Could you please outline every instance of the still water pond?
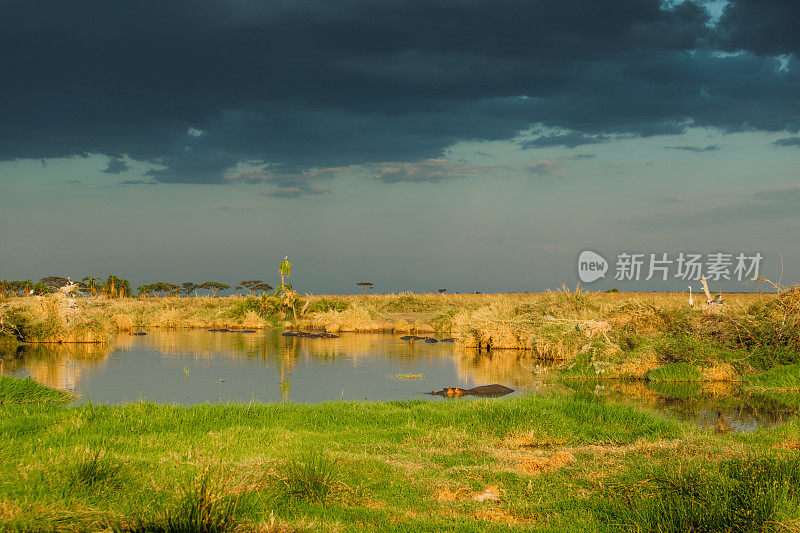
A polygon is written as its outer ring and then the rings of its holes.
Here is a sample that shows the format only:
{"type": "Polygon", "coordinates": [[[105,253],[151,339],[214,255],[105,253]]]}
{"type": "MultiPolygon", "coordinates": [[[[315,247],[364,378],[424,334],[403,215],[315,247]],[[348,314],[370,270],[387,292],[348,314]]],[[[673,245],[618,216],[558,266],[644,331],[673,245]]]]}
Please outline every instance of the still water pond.
{"type": "Polygon", "coordinates": [[[512,396],[528,394],[586,394],[655,409],[718,431],[745,431],[778,424],[794,416],[800,406],[797,395],[785,397],[743,394],[729,383],[710,388],[697,385],[661,386],[639,382],[559,383],[541,362],[515,351],[495,352],[491,357],[453,344],[408,343],[388,334],[345,334],[335,339],[283,337],[276,330],[252,333],[153,329],[145,336],[118,335],[110,346],[84,345],[26,346],[2,356],[2,372],[20,377],[29,376],[41,383],[78,394],[78,403],[122,403],[142,400],[163,403],[189,405],[204,403],[289,401],[303,403],[343,400],[373,401],[419,399],[451,401],[425,393],[445,387],[467,388],[496,383],[516,389],[512,396]]]}

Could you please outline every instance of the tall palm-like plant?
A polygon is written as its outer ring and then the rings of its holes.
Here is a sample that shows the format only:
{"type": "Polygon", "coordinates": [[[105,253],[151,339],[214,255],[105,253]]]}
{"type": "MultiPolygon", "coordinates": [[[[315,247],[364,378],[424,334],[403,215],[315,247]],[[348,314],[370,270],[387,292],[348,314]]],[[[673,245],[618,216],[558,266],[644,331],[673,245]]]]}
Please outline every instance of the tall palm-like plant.
{"type": "Polygon", "coordinates": [[[285,278],[289,277],[291,273],[292,265],[289,261],[287,256],[285,256],[284,260],[280,263],[279,268],[279,273],[281,280],[281,284],[277,292],[282,292],[286,290],[285,278]]]}
{"type": "Polygon", "coordinates": [[[88,276],[82,279],[81,281],[89,290],[93,296],[96,296],[98,291],[99,286],[99,282],[101,282],[103,278],[88,276]]]}

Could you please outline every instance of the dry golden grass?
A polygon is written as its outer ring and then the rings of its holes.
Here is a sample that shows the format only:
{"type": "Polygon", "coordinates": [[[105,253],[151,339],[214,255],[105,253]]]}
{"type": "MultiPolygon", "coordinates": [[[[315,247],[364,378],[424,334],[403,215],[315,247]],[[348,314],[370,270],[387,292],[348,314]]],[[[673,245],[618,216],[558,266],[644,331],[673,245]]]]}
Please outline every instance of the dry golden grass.
{"type": "Polygon", "coordinates": [[[528,456],[518,459],[516,463],[517,469],[529,474],[537,475],[555,470],[575,461],[575,457],[572,453],[565,451],[557,451],[549,456],[528,456]]]}

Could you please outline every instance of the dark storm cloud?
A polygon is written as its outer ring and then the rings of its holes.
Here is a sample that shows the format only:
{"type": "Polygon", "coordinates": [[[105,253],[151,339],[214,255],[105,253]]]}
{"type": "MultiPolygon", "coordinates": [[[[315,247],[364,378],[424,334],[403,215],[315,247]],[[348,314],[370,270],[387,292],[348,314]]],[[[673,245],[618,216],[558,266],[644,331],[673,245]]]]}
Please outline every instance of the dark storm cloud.
{"type": "Polygon", "coordinates": [[[700,153],[703,152],[708,152],[717,151],[721,149],[720,145],[714,144],[715,145],[697,146],[688,145],[678,146],[667,146],[664,148],[685,151],[700,153]]]}
{"type": "MultiPolygon", "coordinates": [[[[794,62],[778,70],[775,59],[758,54],[795,51],[797,36],[788,31],[788,19],[755,20],[746,16],[754,3],[737,2],[726,10],[716,30],[709,26],[706,10],[688,1],[666,10],[658,0],[621,0],[610,3],[582,0],[565,2],[505,0],[407,2],[378,0],[265,2],[200,0],[43,2],[6,2],[0,22],[1,70],[4,81],[0,103],[0,159],[41,158],[100,152],[117,160],[124,155],[159,165],[147,174],[156,181],[176,183],[224,183],[226,171],[243,161],[253,160],[282,165],[283,174],[297,177],[292,184],[275,183],[276,194],[319,194],[319,178],[305,174],[310,169],[389,162],[423,162],[440,157],[445,147],[459,140],[504,140],[535,124],[567,132],[526,141],[526,147],[576,146],[618,135],[680,134],[689,125],[716,127],[729,131],[755,129],[772,131],[800,129],[800,94],[794,62]],[[766,24],[776,32],[765,43],[750,37],[752,24],[766,24]],[[744,54],[719,58],[708,43],[740,48],[744,54]]],[[[793,8],[787,3],[769,2],[785,17],[793,8]]],[[[402,172],[381,181],[422,179],[402,172]]]]}
{"type": "Polygon", "coordinates": [[[772,143],[775,145],[781,147],[800,147],[800,137],[790,137],[778,139],[772,143]]]}
{"type": "Polygon", "coordinates": [[[106,168],[101,172],[109,174],[119,174],[126,171],[130,169],[129,165],[123,160],[118,158],[112,158],[108,163],[106,168]]]}
{"type": "Polygon", "coordinates": [[[747,50],[766,55],[800,54],[800,34],[797,30],[797,24],[800,19],[800,3],[795,0],[736,0],[727,6],[717,26],[718,33],[715,37],[722,48],[732,51],[747,50]]]}

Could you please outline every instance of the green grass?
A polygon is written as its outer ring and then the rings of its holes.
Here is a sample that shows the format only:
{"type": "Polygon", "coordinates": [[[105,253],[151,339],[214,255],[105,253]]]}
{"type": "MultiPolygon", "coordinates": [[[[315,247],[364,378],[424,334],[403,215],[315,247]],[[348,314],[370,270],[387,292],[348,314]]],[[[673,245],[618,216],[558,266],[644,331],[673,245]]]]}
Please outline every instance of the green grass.
{"type": "Polygon", "coordinates": [[[69,393],[52,389],[39,384],[29,378],[23,379],[14,378],[9,376],[0,376],[0,404],[20,404],[50,402],[64,403],[74,399],[69,393]]]}
{"type": "Polygon", "coordinates": [[[539,513],[561,530],[581,521],[588,511],[587,502],[574,505],[570,491],[584,492],[590,484],[579,476],[582,467],[541,477],[522,468],[533,449],[524,442],[553,442],[578,455],[581,446],[602,447],[636,446],[682,438],[689,430],[678,422],[629,407],[579,398],[530,397],[462,402],[331,403],[318,405],[227,405],[184,407],[138,403],[123,406],[89,405],[66,407],[50,404],[4,405],[0,412],[0,528],[37,530],[53,523],[71,530],[114,528],[125,531],[225,531],[270,523],[313,530],[374,531],[497,531],[534,529],[539,513]],[[497,484],[505,498],[499,503],[476,502],[471,497],[497,484]],[[441,493],[462,495],[455,499],[439,498],[441,493]],[[548,485],[554,483],[561,489],[554,492],[548,485]]]}
{"type": "Polygon", "coordinates": [[[746,382],[749,389],[760,391],[800,391],[800,363],[796,363],[798,364],[778,366],[767,371],[746,377],[746,382]]]}
{"type": "Polygon", "coordinates": [[[148,404],[64,406],[48,403],[0,406],[0,530],[114,530],[136,532],[226,532],[261,528],[265,531],[562,531],[667,530],[671,521],[728,527],[730,531],[768,528],[800,518],[795,493],[774,489],[798,482],[798,454],[786,445],[800,441],[800,425],[795,423],[750,435],[724,437],[694,429],[671,418],[575,393],[570,396],[534,396],[476,401],[242,405],[205,405],[186,407],[148,404]],[[479,502],[473,498],[494,486],[501,496],[499,502],[479,502]],[[741,458],[741,447],[763,454],[741,458]],[[736,514],[746,504],[754,516],[736,514]],[[697,505],[710,512],[696,513],[697,505]]]}
{"type": "Polygon", "coordinates": [[[646,376],[648,380],[656,382],[698,382],[704,380],[702,370],[694,364],[682,362],[683,363],[673,363],[659,367],[648,372],[646,376]]]}
{"type": "Polygon", "coordinates": [[[635,473],[627,473],[625,478],[609,482],[610,489],[602,497],[601,508],[607,524],[620,531],[682,532],[687,531],[707,532],[724,531],[768,531],[774,529],[775,523],[782,513],[795,512],[800,505],[800,455],[760,455],[756,454],[737,457],[716,463],[702,460],[678,461],[647,468],[635,473]]]}

